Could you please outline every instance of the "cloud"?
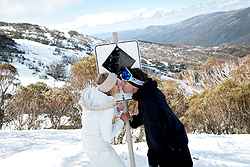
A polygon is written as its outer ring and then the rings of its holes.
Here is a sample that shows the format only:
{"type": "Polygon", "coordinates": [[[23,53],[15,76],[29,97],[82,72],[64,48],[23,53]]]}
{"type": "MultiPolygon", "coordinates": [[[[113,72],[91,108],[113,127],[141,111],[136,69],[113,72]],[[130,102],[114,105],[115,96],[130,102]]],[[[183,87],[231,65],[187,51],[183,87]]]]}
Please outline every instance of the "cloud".
{"type": "Polygon", "coordinates": [[[221,10],[225,11],[237,9],[249,7],[250,5],[250,0],[207,0],[207,2],[205,3],[203,3],[203,8],[204,8],[208,11],[223,11],[221,10]]]}
{"type": "Polygon", "coordinates": [[[28,18],[41,17],[45,14],[49,14],[58,10],[60,10],[69,5],[76,3],[77,3],[81,0],[0,0],[0,17],[3,18],[28,18]]]}
{"type": "Polygon", "coordinates": [[[170,14],[173,14],[169,11],[161,9],[151,9],[141,8],[143,9],[139,9],[132,11],[126,11],[120,12],[122,11],[104,12],[92,14],[88,14],[80,16],[79,16],[72,21],[63,24],[57,25],[58,28],[75,29],[79,29],[83,27],[93,27],[109,25],[122,23],[127,22],[132,22],[136,20],[139,21],[158,19],[165,17],[170,14]]]}
{"type": "MultiPolygon", "coordinates": [[[[82,14],[85,10],[83,5],[82,11],[78,11],[74,13],[71,13],[76,5],[81,4],[81,2],[86,0],[0,0],[0,16],[2,21],[13,22],[27,22],[41,24],[53,28],[66,31],[69,30],[76,30],[85,33],[94,33],[123,30],[129,29],[144,28],[150,25],[164,25],[178,22],[197,15],[219,11],[232,10],[250,6],[250,0],[203,0],[205,1],[196,0],[189,6],[182,8],[177,8],[170,10],[166,10],[166,8],[144,8],[124,11],[122,7],[117,9],[117,11],[107,9],[103,12],[82,14]],[[65,11],[66,7],[69,11],[65,11]]],[[[98,11],[98,8],[93,10],[98,11]]]]}
{"type": "Polygon", "coordinates": [[[66,22],[62,24],[56,25],[56,28],[68,30],[72,29],[84,32],[88,32],[95,31],[102,32],[108,31],[108,28],[113,28],[113,30],[130,29],[143,28],[150,25],[164,25],[178,22],[194,16],[202,14],[215,12],[220,11],[224,11],[242,8],[250,6],[250,0],[214,0],[198,1],[191,6],[187,6],[184,8],[177,8],[172,10],[168,10],[159,8],[158,9],[144,8],[139,9],[130,11],[113,11],[97,13],[87,14],[78,16],[70,22],[66,22]]]}
{"type": "Polygon", "coordinates": [[[193,16],[200,12],[200,7],[189,7],[185,8],[177,9],[173,10],[169,10],[158,8],[154,9],[148,8],[143,8],[135,10],[129,11],[113,11],[96,13],[79,16],[72,20],[72,21],[61,24],[55,25],[55,29],[74,30],[80,31],[84,33],[93,31],[95,33],[99,33],[107,31],[118,31],[122,30],[131,29],[144,28],[150,25],[162,25],[174,23],[178,22],[193,16]]]}

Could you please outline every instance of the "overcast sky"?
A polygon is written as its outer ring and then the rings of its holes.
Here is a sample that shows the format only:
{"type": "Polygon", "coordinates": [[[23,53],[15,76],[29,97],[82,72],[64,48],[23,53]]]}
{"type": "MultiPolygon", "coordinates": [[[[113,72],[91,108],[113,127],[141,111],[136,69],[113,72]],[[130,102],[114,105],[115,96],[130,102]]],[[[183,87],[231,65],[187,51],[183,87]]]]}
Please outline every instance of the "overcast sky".
{"type": "Polygon", "coordinates": [[[0,21],[9,22],[26,22],[46,26],[52,29],[58,29],[62,31],[76,30],[85,34],[95,34],[99,33],[117,31],[133,29],[144,28],[150,25],[164,25],[178,22],[196,15],[220,11],[225,11],[243,8],[250,7],[250,0],[122,0],[45,0],[0,0],[0,21]]]}

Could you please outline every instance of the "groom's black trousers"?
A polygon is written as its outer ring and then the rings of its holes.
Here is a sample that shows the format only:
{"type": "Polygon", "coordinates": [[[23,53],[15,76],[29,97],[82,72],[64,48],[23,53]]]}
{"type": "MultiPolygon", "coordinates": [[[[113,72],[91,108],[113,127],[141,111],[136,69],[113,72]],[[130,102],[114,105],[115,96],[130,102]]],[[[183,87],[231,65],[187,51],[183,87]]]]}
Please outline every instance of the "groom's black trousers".
{"type": "Polygon", "coordinates": [[[151,149],[148,150],[148,162],[150,167],[192,167],[193,165],[192,159],[190,153],[188,146],[183,146],[179,147],[175,146],[170,146],[166,149],[165,149],[164,153],[160,153],[160,154],[155,152],[151,149]]]}

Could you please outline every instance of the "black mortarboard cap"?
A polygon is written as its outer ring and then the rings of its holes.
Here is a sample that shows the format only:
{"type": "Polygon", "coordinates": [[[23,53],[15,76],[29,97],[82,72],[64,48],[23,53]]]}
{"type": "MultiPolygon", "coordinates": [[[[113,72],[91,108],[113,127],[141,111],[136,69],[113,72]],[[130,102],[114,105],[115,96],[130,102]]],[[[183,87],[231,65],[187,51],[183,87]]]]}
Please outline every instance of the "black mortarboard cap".
{"type": "Polygon", "coordinates": [[[135,60],[120,48],[116,45],[116,47],[114,49],[102,65],[105,68],[110,72],[114,73],[118,75],[119,75],[120,72],[122,68],[127,67],[131,68],[132,66],[135,62],[135,60]]]}

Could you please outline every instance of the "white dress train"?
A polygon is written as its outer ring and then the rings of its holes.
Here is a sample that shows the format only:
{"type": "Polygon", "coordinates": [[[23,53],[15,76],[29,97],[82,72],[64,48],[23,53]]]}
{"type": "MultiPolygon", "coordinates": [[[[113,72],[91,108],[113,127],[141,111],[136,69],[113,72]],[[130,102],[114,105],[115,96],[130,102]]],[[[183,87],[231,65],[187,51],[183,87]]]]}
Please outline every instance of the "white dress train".
{"type": "Polygon", "coordinates": [[[86,152],[89,159],[89,167],[101,167],[105,166],[114,167],[125,167],[122,161],[118,155],[112,147],[110,143],[117,133],[123,126],[123,120],[118,120],[112,125],[112,120],[115,113],[114,105],[114,101],[112,96],[108,96],[102,92],[98,91],[98,89],[94,87],[88,87],[83,90],[81,98],[79,102],[83,109],[82,124],[83,125],[82,130],[83,146],[84,152],[86,152]]]}

